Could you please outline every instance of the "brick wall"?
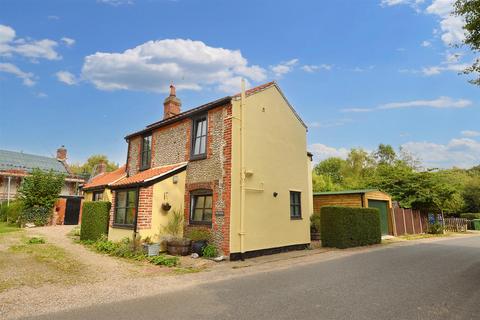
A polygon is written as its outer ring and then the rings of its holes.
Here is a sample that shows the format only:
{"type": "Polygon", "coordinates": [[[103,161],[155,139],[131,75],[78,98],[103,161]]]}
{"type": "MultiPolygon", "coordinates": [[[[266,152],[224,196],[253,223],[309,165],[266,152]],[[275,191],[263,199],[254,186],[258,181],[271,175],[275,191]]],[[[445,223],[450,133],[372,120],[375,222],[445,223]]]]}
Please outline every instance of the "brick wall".
{"type": "Polygon", "coordinates": [[[151,186],[139,189],[138,199],[137,218],[137,230],[146,229],[151,229],[152,214],[152,210],[153,188],[153,184],[151,186]]]}

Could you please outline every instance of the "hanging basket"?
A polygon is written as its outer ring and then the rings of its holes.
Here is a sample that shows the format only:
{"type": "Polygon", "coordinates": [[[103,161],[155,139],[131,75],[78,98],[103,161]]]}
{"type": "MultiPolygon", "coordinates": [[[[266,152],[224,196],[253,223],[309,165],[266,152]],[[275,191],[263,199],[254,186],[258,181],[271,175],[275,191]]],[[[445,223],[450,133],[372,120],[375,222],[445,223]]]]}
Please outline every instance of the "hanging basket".
{"type": "Polygon", "coordinates": [[[163,211],[169,211],[171,209],[171,205],[167,202],[168,203],[162,203],[162,204],[161,206],[163,211]]]}

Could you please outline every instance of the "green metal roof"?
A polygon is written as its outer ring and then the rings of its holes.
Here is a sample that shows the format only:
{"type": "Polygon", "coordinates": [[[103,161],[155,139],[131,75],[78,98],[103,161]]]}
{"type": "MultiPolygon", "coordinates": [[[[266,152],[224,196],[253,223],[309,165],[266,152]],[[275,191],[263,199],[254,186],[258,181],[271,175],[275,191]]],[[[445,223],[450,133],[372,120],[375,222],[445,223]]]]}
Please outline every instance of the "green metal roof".
{"type": "Polygon", "coordinates": [[[16,152],[4,150],[0,150],[0,171],[16,170],[20,170],[30,172],[35,168],[46,171],[52,170],[59,173],[63,173],[68,174],[68,173],[64,165],[60,161],[55,158],[48,157],[28,154],[21,152],[16,152]]]}
{"type": "Polygon", "coordinates": [[[360,189],[356,190],[349,190],[339,191],[321,192],[314,192],[313,195],[332,195],[351,194],[362,194],[370,192],[379,191],[378,189],[360,189]]]}

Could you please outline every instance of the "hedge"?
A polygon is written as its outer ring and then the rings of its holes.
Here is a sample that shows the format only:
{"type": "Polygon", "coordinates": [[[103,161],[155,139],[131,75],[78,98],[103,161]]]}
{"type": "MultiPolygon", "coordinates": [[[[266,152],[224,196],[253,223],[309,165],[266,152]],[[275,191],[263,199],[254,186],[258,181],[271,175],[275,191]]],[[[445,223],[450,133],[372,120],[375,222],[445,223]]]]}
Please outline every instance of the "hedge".
{"type": "Polygon", "coordinates": [[[88,201],[83,203],[81,225],[80,240],[97,240],[103,235],[108,234],[109,215],[111,204],[110,202],[102,201],[88,201]]]}
{"type": "Polygon", "coordinates": [[[461,213],[460,216],[460,218],[468,219],[469,220],[480,219],[480,213],[461,213]]]}
{"type": "Polygon", "coordinates": [[[375,208],[361,208],[333,206],[326,206],[321,208],[321,234],[322,246],[327,247],[345,248],[368,245],[381,243],[381,231],[379,210],[375,208]]]}

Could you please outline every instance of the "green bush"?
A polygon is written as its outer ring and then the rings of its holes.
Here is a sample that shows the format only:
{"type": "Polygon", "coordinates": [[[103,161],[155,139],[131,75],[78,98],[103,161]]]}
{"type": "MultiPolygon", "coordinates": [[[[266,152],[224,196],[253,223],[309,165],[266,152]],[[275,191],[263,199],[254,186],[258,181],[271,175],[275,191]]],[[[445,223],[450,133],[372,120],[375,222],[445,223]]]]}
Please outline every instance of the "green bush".
{"type": "Polygon", "coordinates": [[[45,243],[45,239],[38,237],[33,237],[29,239],[28,239],[27,243],[30,244],[43,244],[45,243]]]}
{"type": "Polygon", "coordinates": [[[34,207],[30,207],[23,209],[19,218],[19,221],[20,219],[22,225],[26,223],[33,223],[37,226],[43,226],[47,224],[52,215],[53,214],[52,209],[47,208],[38,206],[32,206],[34,207]]]}
{"type": "Polygon", "coordinates": [[[381,232],[379,211],[375,208],[360,208],[331,206],[321,207],[321,234],[322,246],[327,247],[347,248],[352,247],[376,244],[381,243],[381,232]]]}
{"type": "Polygon", "coordinates": [[[315,232],[321,232],[321,219],[320,212],[316,212],[311,215],[310,220],[311,230],[315,232]]]}
{"type": "Polygon", "coordinates": [[[469,220],[480,219],[480,213],[461,213],[460,216],[460,218],[468,219],[469,220]]]}
{"type": "Polygon", "coordinates": [[[434,222],[436,223],[430,224],[428,226],[428,233],[431,234],[443,234],[444,228],[442,224],[438,222],[434,222]]]}
{"type": "Polygon", "coordinates": [[[201,240],[211,241],[211,234],[210,230],[206,229],[196,228],[191,228],[186,232],[185,237],[193,241],[203,241],[201,240]]]}
{"type": "Polygon", "coordinates": [[[217,257],[218,253],[217,249],[214,245],[210,244],[209,244],[203,248],[202,253],[204,257],[208,258],[212,258],[217,257]]]}
{"type": "Polygon", "coordinates": [[[179,264],[179,259],[178,257],[162,255],[160,255],[156,256],[148,257],[147,260],[151,263],[157,265],[163,265],[168,267],[172,267],[177,266],[178,262],[179,264]]]}
{"type": "Polygon", "coordinates": [[[23,202],[20,200],[16,200],[9,202],[11,203],[7,206],[7,201],[0,203],[0,221],[2,222],[6,222],[8,217],[8,221],[10,224],[14,224],[18,223],[20,217],[23,210],[24,206],[23,202]]]}
{"type": "Polygon", "coordinates": [[[109,215],[111,204],[110,202],[102,201],[88,201],[83,204],[81,224],[80,239],[83,240],[97,240],[103,235],[108,234],[109,215]]]}

